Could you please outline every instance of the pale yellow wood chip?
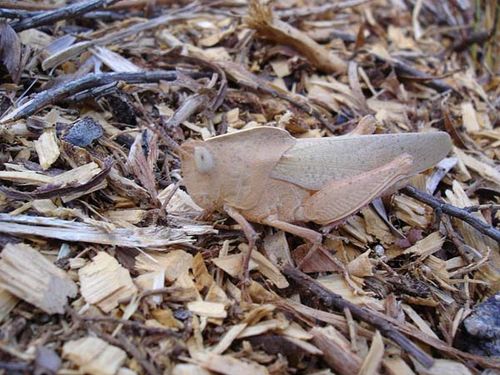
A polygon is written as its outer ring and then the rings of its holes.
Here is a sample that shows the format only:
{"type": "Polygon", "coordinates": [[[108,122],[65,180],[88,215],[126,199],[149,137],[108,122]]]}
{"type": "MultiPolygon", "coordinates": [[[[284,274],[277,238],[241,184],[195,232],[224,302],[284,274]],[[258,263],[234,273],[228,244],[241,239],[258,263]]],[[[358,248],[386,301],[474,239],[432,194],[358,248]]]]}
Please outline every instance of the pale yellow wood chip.
{"type": "Polygon", "coordinates": [[[131,369],[125,367],[121,367],[116,374],[117,375],[137,375],[137,372],[131,369]]]}
{"type": "Polygon", "coordinates": [[[238,335],[239,340],[240,339],[253,336],[261,335],[264,333],[275,330],[283,330],[287,328],[290,322],[276,319],[271,319],[253,325],[246,328],[238,335]]]}
{"type": "Polygon", "coordinates": [[[47,313],[52,314],[57,313],[62,314],[64,312],[68,297],[75,297],[78,290],[77,286],[65,272],[57,267],[38,251],[27,245],[23,244],[7,244],[4,248],[1,254],[0,267],[0,287],[6,290],[19,298],[24,300],[34,305],[47,313]]]}
{"type": "Polygon", "coordinates": [[[434,359],[434,363],[432,367],[428,369],[425,368],[416,361],[412,360],[415,366],[418,374],[425,375],[472,375],[471,371],[463,364],[459,362],[451,360],[443,359],[434,359]]]}
{"type": "Polygon", "coordinates": [[[341,275],[333,274],[318,278],[317,281],[321,283],[325,287],[331,291],[341,296],[349,301],[358,305],[365,305],[375,309],[376,310],[383,311],[383,303],[379,300],[375,298],[365,295],[358,295],[354,293],[352,289],[347,283],[341,275]]]}
{"type": "MultiPolygon", "coordinates": [[[[251,259],[256,263],[258,271],[270,281],[279,289],[288,288],[289,284],[284,275],[280,272],[278,268],[271,263],[264,255],[257,251],[252,251],[251,255],[251,259]]],[[[245,247],[248,248],[248,246],[245,247]]]]}
{"type": "Polygon", "coordinates": [[[371,253],[371,250],[367,250],[366,252],[360,255],[353,260],[347,265],[347,269],[349,273],[354,276],[360,277],[373,276],[373,266],[369,258],[369,254],[371,253]]]}
{"type": "Polygon", "coordinates": [[[8,315],[11,310],[15,307],[19,300],[19,299],[12,294],[6,290],[2,288],[0,288],[0,322],[2,322],[8,315]]]}
{"type": "Polygon", "coordinates": [[[360,211],[365,220],[367,233],[372,235],[384,243],[391,243],[395,240],[394,236],[387,225],[374,210],[373,208],[368,207],[360,211]]]}
{"type": "Polygon", "coordinates": [[[136,224],[140,222],[144,219],[147,212],[146,210],[138,209],[126,209],[122,210],[108,210],[105,214],[109,219],[115,223],[120,224],[124,222],[132,224],[136,224]]]}
{"type": "Polygon", "coordinates": [[[137,289],[130,276],[129,271],[122,267],[115,259],[105,252],[101,252],[93,258],[91,263],[80,269],[78,273],[80,281],[81,291],[82,295],[87,303],[95,304],[105,312],[109,312],[116,307],[117,307],[120,301],[130,298],[137,293],[137,289]]]}
{"type": "Polygon", "coordinates": [[[402,305],[403,310],[408,316],[418,327],[421,331],[437,339],[439,339],[438,337],[431,328],[426,321],[422,319],[418,313],[410,306],[406,304],[402,305]]]}
{"type": "Polygon", "coordinates": [[[55,130],[51,128],[44,131],[40,137],[34,143],[35,149],[38,155],[40,165],[44,171],[47,169],[59,158],[60,153],[55,130]]]}
{"type": "Polygon", "coordinates": [[[428,236],[423,239],[418,241],[412,246],[406,249],[402,254],[415,254],[419,255],[423,257],[428,256],[433,254],[441,249],[444,242],[445,238],[441,236],[439,232],[434,232],[428,236]]]}
{"type": "Polygon", "coordinates": [[[98,375],[115,375],[127,358],[126,353],[121,349],[115,346],[110,345],[101,339],[94,337],[85,337],[80,339],[66,342],[63,347],[63,357],[68,359],[77,365],[82,373],[98,375]]]}
{"type": "Polygon", "coordinates": [[[297,339],[302,340],[308,340],[312,339],[313,335],[303,329],[300,325],[294,322],[291,322],[289,326],[285,329],[282,332],[283,335],[288,337],[297,339]]]}
{"type": "Polygon", "coordinates": [[[194,356],[195,361],[202,367],[209,370],[226,375],[242,374],[261,375],[267,375],[269,374],[266,368],[253,362],[248,362],[231,357],[227,355],[219,355],[214,353],[200,352],[194,356]]]}
{"type": "Polygon", "coordinates": [[[96,175],[101,172],[101,168],[94,162],[89,163],[54,176],[44,175],[44,174],[26,170],[0,171],[0,179],[8,180],[19,183],[24,183],[30,185],[39,185],[50,184],[60,186],[66,185],[70,183],[76,183],[83,184],[87,182],[96,175]]]}
{"type": "Polygon", "coordinates": [[[247,326],[246,322],[241,324],[238,324],[231,327],[224,335],[216,346],[212,348],[211,352],[218,354],[221,354],[230,347],[232,343],[247,326]]]}
{"type": "Polygon", "coordinates": [[[461,104],[462,120],[463,124],[465,128],[468,133],[473,133],[481,130],[480,126],[478,122],[477,114],[471,102],[464,102],[461,104]]]}
{"type": "MultiPolygon", "coordinates": [[[[165,275],[163,270],[158,270],[160,271],[155,271],[143,274],[134,279],[135,283],[141,291],[151,291],[163,288],[165,287],[165,275]]],[[[151,301],[158,304],[162,302],[162,295],[158,294],[147,298],[151,301]]]]}
{"type": "Polygon", "coordinates": [[[300,339],[295,338],[291,337],[285,337],[286,340],[290,342],[299,347],[306,352],[313,355],[322,355],[323,353],[322,351],[312,344],[300,339]]]}
{"type": "Polygon", "coordinates": [[[173,368],[172,373],[172,375],[211,375],[212,373],[195,364],[178,364],[173,368]]]}
{"type": "MultiPolygon", "coordinates": [[[[240,254],[233,254],[212,259],[212,262],[218,267],[224,271],[228,274],[233,277],[238,277],[241,273],[242,264],[243,260],[243,254],[239,253],[240,254]]],[[[256,269],[257,265],[251,258],[249,265],[249,271],[256,269]]]]}
{"type": "Polygon", "coordinates": [[[364,360],[358,375],[375,375],[379,373],[378,370],[382,361],[384,353],[384,344],[380,332],[377,330],[373,338],[371,346],[369,351],[367,355],[364,360]]]}
{"type": "Polygon", "coordinates": [[[169,282],[173,282],[181,275],[186,273],[193,265],[193,256],[183,250],[173,250],[166,253],[156,253],[139,254],[136,258],[135,268],[140,272],[147,272],[149,271],[164,270],[166,279],[169,282]]]}
{"type": "Polygon", "coordinates": [[[465,153],[455,146],[453,149],[458,158],[469,168],[473,170],[481,176],[499,185],[500,185],[500,173],[497,169],[490,165],[477,159],[476,158],[465,153]]]}
{"type": "Polygon", "coordinates": [[[405,361],[398,356],[393,357],[389,358],[383,360],[383,364],[385,369],[389,375],[415,375],[415,373],[408,365],[405,361]]]}
{"type": "Polygon", "coordinates": [[[227,316],[227,312],[225,310],[225,305],[222,303],[211,302],[201,301],[188,302],[187,306],[188,310],[198,315],[203,317],[216,318],[224,318],[227,316]]]}

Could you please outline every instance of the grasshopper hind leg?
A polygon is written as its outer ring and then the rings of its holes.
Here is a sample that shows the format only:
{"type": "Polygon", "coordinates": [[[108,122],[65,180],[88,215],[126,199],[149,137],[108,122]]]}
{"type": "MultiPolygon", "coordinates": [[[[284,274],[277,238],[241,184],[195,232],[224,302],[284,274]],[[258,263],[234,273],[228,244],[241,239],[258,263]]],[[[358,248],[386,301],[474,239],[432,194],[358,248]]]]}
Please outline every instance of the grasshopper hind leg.
{"type": "Polygon", "coordinates": [[[306,201],[304,207],[304,213],[307,220],[315,222],[322,225],[327,225],[334,222],[337,222],[353,214],[392,187],[399,181],[408,176],[413,164],[413,160],[409,154],[403,154],[388,163],[380,167],[347,179],[338,180],[334,180],[312,195],[306,201]]]}

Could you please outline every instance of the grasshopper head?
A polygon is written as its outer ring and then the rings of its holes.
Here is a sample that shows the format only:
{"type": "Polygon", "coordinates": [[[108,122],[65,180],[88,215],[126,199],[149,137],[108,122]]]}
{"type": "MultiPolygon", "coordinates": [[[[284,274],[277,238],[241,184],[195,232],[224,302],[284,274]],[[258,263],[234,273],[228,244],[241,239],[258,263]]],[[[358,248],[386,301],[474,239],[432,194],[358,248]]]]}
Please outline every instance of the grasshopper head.
{"type": "Polygon", "coordinates": [[[216,160],[213,151],[207,146],[205,142],[197,141],[187,141],[181,147],[180,157],[181,159],[181,169],[184,183],[191,197],[200,207],[210,209],[217,208],[219,195],[219,185],[217,181],[216,168],[216,160]]]}

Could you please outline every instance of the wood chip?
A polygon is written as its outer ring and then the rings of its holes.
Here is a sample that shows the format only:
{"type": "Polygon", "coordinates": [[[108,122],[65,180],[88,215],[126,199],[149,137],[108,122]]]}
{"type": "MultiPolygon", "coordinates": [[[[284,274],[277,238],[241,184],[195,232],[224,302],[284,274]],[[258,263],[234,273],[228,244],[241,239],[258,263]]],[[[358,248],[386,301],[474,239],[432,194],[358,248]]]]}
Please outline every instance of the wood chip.
{"type": "Polygon", "coordinates": [[[425,238],[416,242],[414,245],[406,249],[402,254],[415,254],[424,257],[428,256],[433,254],[441,249],[445,239],[441,236],[439,232],[434,232],[425,238]]]}
{"type": "Polygon", "coordinates": [[[313,335],[313,343],[323,352],[324,358],[331,368],[340,374],[344,375],[357,374],[361,368],[362,362],[360,358],[356,354],[351,351],[349,342],[337,331],[332,327],[328,327],[322,328],[316,327],[311,330],[311,334],[313,335]]]}
{"type": "Polygon", "coordinates": [[[8,315],[11,310],[15,307],[19,300],[19,299],[12,294],[6,290],[2,288],[0,288],[0,322],[2,322],[8,315]]]}
{"type": "Polygon", "coordinates": [[[225,310],[225,305],[221,303],[201,301],[188,302],[187,306],[188,310],[198,315],[203,317],[214,318],[223,318],[227,317],[227,313],[225,310]]]}
{"type": "Polygon", "coordinates": [[[265,367],[252,362],[243,361],[227,355],[220,355],[213,353],[195,353],[197,354],[193,357],[200,366],[208,370],[227,375],[232,375],[238,373],[245,374],[264,375],[268,375],[269,373],[265,367]]]}
{"type": "Polygon", "coordinates": [[[36,152],[37,152],[40,164],[43,170],[47,170],[58,158],[60,154],[59,146],[58,146],[56,134],[55,129],[49,129],[44,131],[37,141],[34,142],[36,152]]]}
{"type": "Polygon", "coordinates": [[[378,370],[381,364],[384,353],[384,344],[380,332],[376,331],[375,335],[373,337],[372,343],[369,351],[363,362],[358,374],[361,375],[374,375],[379,373],[378,370]]]}
{"type": "Polygon", "coordinates": [[[134,284],[128,271],[119,264],[115,259],[105,252],[99,252],[92,260],[92,262],[79,270],[78,274],[80,282],[81,293],[87,303],[96,305],[105,312],[109,312],[117,306],[120,302],[130,298],[137,293],[137,288],[134,284]]]}
{"type": "Polygon", "coordinates": [[[49,314],[63,314],[68,301],[67,298],[71,298],[76,296],[78,289],[76,285],[66,273],[57,267],[35,249],[25,244],[7,244],[4,248],[1,254],[0,267],[0,288],[4,289],[19,298],[34,305],[49,314]]]}
{"type": "Polygon", "coordinates": [[[63,357],[68,359],[78,366],[80,371],[84,373],[99,375],[113,375],[117,373],[119,369],[124,363],[127,357],[125,352],[121,349],[115,346],[111,345],[100,339],[95,337],[84,337],[79,339],[66,342],[63,346],[63,357]]]}

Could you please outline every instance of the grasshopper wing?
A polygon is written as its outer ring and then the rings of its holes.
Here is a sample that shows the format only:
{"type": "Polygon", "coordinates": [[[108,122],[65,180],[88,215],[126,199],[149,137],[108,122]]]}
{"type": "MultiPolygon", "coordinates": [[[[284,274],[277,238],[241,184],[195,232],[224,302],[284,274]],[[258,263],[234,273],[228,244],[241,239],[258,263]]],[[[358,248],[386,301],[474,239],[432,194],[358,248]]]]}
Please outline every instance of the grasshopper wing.
{"type": "Polygon", "coordinates": [[[431,133],[415,133],[372,135],[346,136],[311,139],[299,139],[295,145],[286,151],[273,169],[270,177],[292,183],[312,191],[319,191],[327,184],[337,180],[345,180],[384,166],[401,155],[406,154],[412,157],[413,165],[408,172],[408,176],[416,174],[432,166],[446,156],[451,147],[450,137],[444,132],[433,132],[431,133]]]}

